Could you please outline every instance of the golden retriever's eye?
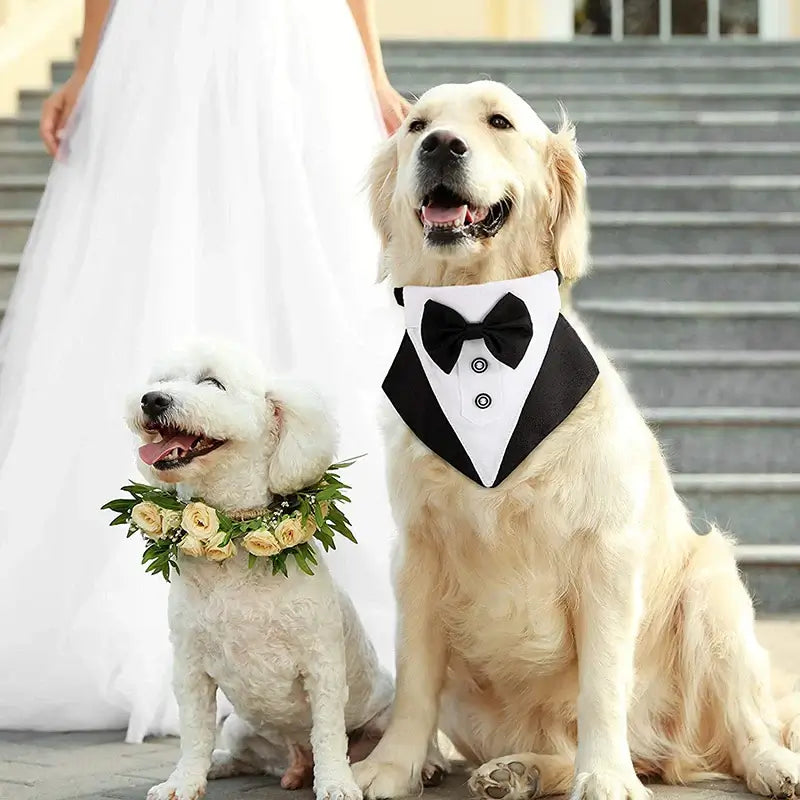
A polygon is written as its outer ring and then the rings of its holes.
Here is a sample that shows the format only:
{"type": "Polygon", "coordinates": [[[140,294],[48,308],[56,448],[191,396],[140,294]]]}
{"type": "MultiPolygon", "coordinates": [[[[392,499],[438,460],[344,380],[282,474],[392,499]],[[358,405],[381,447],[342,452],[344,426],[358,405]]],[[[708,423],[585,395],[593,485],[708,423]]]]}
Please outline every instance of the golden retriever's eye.
{"type": "Polygon", "coordinates": [[[199,381],[199,383],[207,383],[211,384],[215,386],[222,391],[226,391],[225,387],[220,381],[213,377],[206,377],[199,381]]]}
{"type": "Polygon", "coordinates": [[[489,125],[497,129],[510,129],[514,127],[509,120],[504,116],[500,114],[493,114],[488,120],[489,125]]]}
{"type": "Polygon", "coordinates": [[[427,121],[420,119],[413,119],[409,124],[408,129],[410,133],[419,133],[423,131],[427,126],[427,121]]]}

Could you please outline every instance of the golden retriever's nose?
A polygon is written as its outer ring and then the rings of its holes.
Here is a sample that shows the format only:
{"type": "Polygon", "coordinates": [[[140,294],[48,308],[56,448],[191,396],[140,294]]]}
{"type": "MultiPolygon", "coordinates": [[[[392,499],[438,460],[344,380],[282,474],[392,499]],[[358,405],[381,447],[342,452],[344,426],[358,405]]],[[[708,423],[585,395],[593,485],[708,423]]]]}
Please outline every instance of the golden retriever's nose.
{"type": "Polygon", "coordinates": [[[468,152],[468,146],[462,139],[447,131],[434,131],[426,136],[421,143],[420,147],[421,153],[420,158],[427,162],[449,162],[456,161],[464,157],[468,152]]]}

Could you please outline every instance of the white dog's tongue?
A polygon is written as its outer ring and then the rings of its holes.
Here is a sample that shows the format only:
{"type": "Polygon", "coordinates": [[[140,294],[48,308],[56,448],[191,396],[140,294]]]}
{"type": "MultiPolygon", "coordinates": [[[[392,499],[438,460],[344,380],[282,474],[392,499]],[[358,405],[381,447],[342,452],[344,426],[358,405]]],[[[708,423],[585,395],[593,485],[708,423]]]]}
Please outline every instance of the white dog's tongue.
{"type": "Polygon", "coordinates": [[[427,205],[422,209],[422,215],[425,221],[434,224],[443,224],[454,223],[458,226],[463,226],[467,216],[468,206],[464,205],[457,207],[450,208],[427,205]]]}
{"type": "Polygon", "coordinates": [[[176,449],[181,449],[188,452],[197,437],[189,434],[181,434],[160,442],[146,444],[139,448],[139,456],[144,463],[151,465],[161,460],[169,453],[176,449]]]}

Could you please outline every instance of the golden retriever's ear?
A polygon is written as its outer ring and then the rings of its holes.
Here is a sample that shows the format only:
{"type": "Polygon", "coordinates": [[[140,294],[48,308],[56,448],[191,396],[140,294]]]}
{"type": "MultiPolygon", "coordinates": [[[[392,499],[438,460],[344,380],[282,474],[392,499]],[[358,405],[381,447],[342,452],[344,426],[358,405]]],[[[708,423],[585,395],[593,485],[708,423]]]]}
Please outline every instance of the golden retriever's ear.
{"type": "Polygon", "coordinates": [[[387,271],[384,263],[383,254],[388,245],[390,237],[389,212],[392,199],[395,190],[398,164],[396,139],[393,135],[383,144],[373,160],[368,173],[367,180],[370,206],[373,224],[380,238],[382,254],[381,254],[378,278],[379,282],[387,277],[387,271]]]}
{"type": "Polygon", "coordinates": [[[553,241],[555,262],[565,279],[573,281],[582,276],[588,267],[588,243],[589,233],[586,209],[586,172],[581,162],[573,125],[562,112],[562,119],[558,131],[549,136],[546,159],[550,202],[550,228],[553,241]]]}

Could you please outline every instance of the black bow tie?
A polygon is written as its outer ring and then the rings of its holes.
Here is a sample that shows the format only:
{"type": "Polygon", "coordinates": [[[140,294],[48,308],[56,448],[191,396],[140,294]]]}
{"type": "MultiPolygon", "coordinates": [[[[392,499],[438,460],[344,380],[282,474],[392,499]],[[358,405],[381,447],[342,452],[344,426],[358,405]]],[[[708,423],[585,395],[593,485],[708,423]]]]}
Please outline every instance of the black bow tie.
{"type": "Polygon", "coordinates": [[[520,364],[532,339],[533,331],[531,316],[524,302],[513,294],[507,293],[496,304],[481,322],[469,323],[456,310],[430,299],[425,304],[421,322],[421,337],[424,348],[436,364],[447,374],[451,373],[460,355],[463,343],[467,340],[482,339],[493,356],[501,362],[514,369],[520,364]]]}

